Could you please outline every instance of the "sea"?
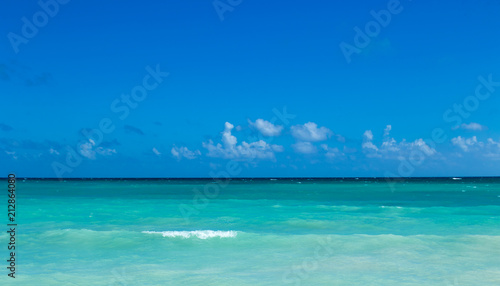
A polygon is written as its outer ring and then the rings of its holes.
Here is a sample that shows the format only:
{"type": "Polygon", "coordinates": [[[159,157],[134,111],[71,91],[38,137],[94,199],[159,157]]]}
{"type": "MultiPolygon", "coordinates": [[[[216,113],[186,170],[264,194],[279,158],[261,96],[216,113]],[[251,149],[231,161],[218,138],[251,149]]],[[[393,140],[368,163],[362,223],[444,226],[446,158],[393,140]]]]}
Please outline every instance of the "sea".
{"type": "Polygon", "coordinates": [[[16,185],[16,261],[15,278],[8,277],[9,239],[7,220],[7,182],[5,189],[4,203],[5,221],[0,237],[0,257],[3,265],[0,285],[256,285],[482,285],[500,285],[500,178],[420,178],[398,179],[372,178],[295,178],[195,179],[75,179],[59,180],[18,178],[16,185]]]}

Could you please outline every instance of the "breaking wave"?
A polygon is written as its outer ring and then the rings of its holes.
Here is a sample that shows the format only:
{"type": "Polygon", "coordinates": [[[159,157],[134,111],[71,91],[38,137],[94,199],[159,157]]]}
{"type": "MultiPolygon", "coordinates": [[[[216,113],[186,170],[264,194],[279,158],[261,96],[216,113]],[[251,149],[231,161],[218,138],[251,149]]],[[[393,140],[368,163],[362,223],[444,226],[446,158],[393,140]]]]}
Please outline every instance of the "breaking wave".
{"type": "Polygon", "coordinates": [[[192,236],[194,236],[201,239],[205,239],[217,237],[222,238],[233,238],[237,236],[237,231],[223,231],[203,230],[198,230],[194,231],[164,231],[160,232],[154,231],[144,231],[141,233],[152,234],[160,234],[164,237],[169,237],[173,238],[178,237],[189,238],[192,236]]]}

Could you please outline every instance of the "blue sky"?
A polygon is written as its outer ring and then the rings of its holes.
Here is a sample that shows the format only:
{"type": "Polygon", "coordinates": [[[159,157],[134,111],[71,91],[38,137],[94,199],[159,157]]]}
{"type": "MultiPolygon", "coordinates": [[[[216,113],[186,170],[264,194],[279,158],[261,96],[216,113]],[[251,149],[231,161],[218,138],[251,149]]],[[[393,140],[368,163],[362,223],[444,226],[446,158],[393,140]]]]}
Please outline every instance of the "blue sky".
{"type": "Polygon", "coordinates": [[[16,172],[20,177],[203,177],[228,174],[237,177],[317,176],[469,176],[500,174],[500,112],[499,0],[463,1],[285,1],[151,1],[147,3],[136,1],[43,1],[10,2],[1,10],[0,85],[3,108],[0,118],[0,173],[16,172]]]}

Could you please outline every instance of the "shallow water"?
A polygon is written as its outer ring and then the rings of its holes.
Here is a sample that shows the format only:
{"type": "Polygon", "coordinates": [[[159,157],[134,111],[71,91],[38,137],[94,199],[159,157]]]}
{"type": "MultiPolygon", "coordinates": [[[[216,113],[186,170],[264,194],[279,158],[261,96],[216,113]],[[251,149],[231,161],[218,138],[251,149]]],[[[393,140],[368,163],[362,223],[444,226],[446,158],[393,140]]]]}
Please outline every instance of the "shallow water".
{"type": "MultiPolygon", "coordinates": [[[[17,220],[18,225],[17,276],[15,284],[4,274],[0,280],[2,285],[500,285],[500,178],[466,178],[458,180],[447,179],[417,179],[398,182],[391,186],[385,180],[367,179],[328,180],[324,179],[232,180],[229,184],[207,180],[74,180],[62,181],[37,180],[18,181],[17,220]]],[[[1,244],[7,245],[8,234],[2,231],[0,238],[1,244]]]]}

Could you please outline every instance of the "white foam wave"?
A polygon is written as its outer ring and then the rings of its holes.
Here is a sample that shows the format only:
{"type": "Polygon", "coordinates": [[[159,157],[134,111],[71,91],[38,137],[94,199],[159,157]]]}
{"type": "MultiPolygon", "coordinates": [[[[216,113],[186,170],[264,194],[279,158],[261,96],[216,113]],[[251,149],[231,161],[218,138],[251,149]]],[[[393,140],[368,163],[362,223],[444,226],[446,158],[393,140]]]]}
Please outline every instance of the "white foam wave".
{"type": "Polygon", "coordinates": [[[160,232],[154,231],[144,231],[141,233],[154,234],[162,234],[163,237],[173,237],[171,238],[177,237],[190,238],[191,236],[195,236],[201,239],[214,238],[214,237],[225,238],[229,237],[233,238],[237,236],[237,231],[224,231],[202,230],[197,230],[195,231],[164,231],[160,232]]]}

